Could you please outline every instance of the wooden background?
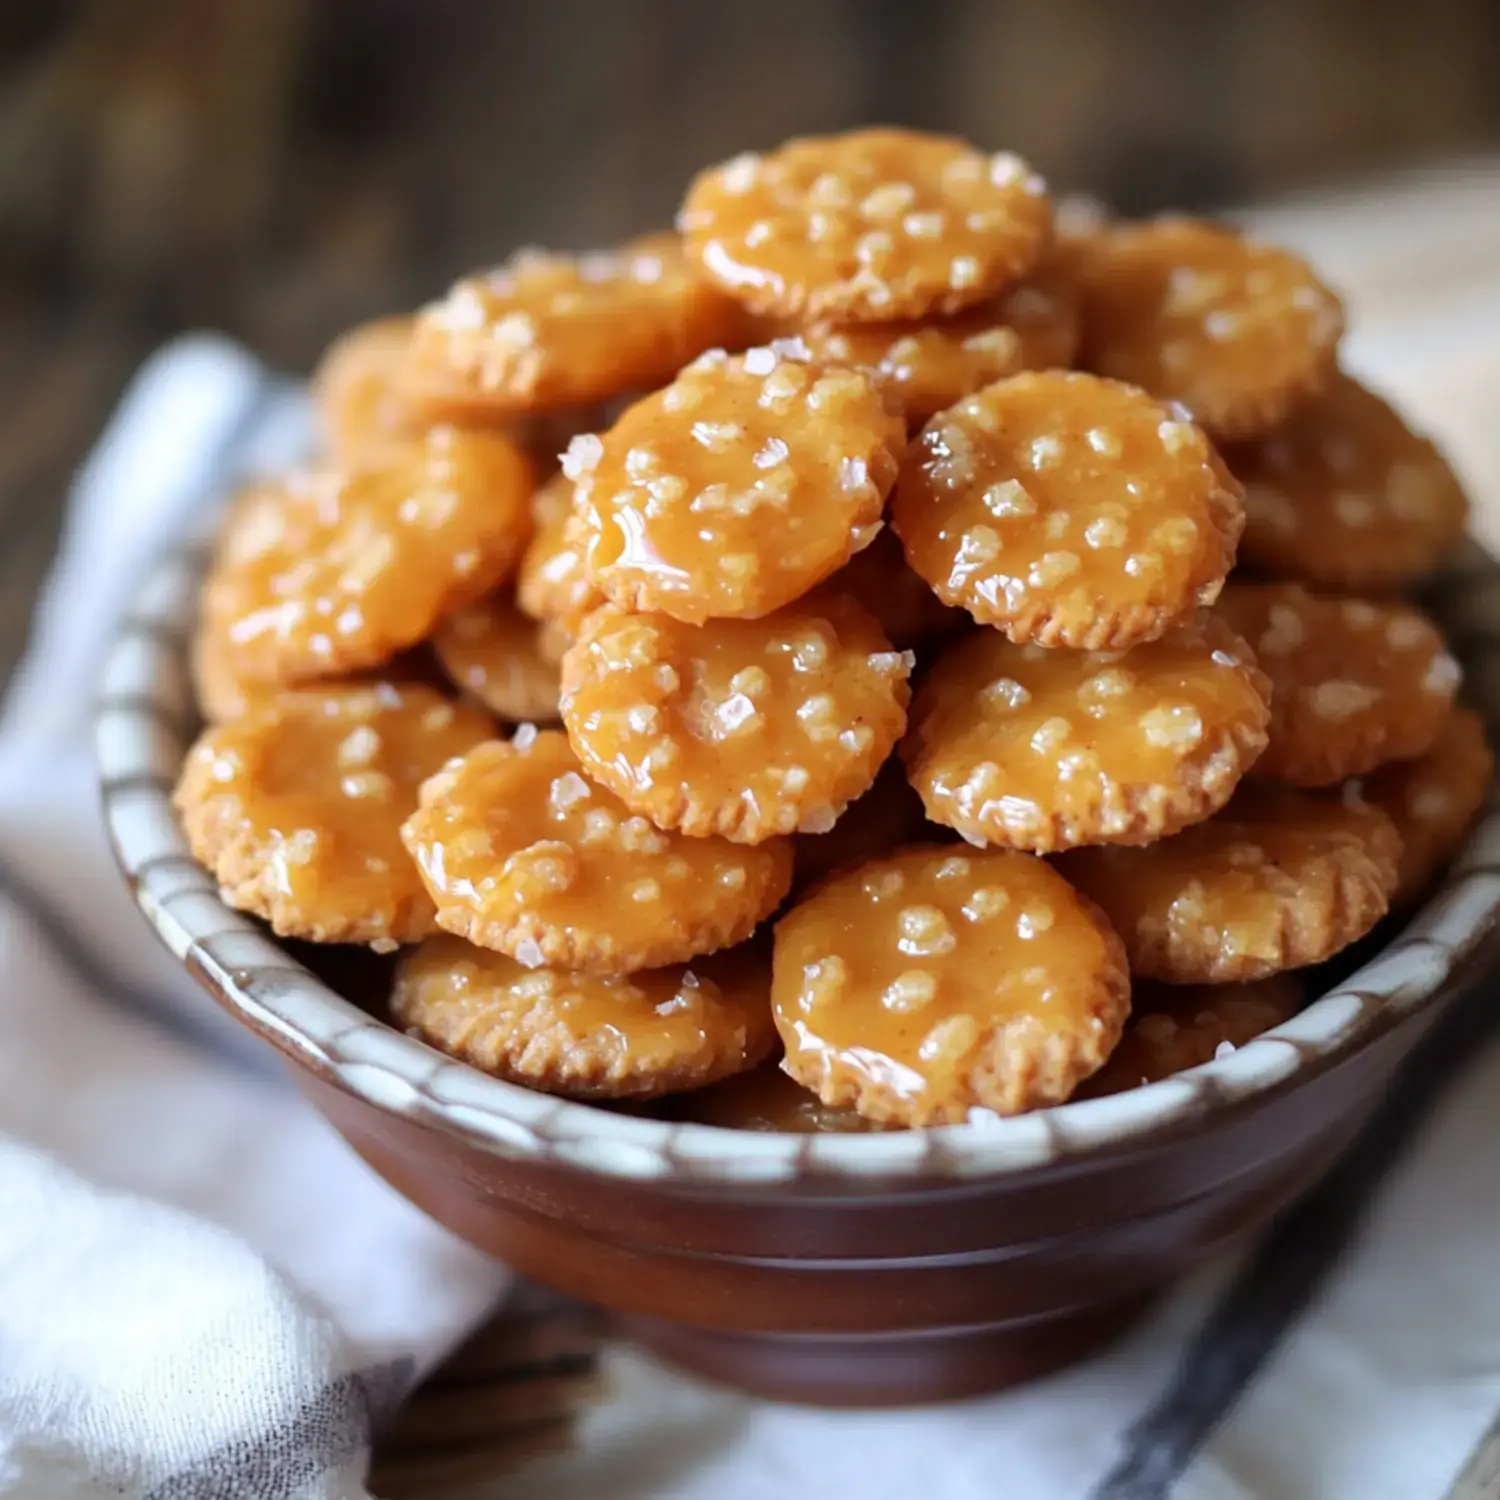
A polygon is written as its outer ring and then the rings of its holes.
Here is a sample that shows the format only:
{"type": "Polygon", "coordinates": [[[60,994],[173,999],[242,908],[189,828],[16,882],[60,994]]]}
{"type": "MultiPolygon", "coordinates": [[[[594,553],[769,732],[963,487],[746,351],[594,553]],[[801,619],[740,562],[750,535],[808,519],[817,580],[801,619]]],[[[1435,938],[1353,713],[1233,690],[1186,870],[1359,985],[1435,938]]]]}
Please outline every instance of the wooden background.
{"type": "Polygon", "coordinates": [[[0,0],[0,682],[18,650],[35,582],[53,546],[66,479],[134,366],[151,347],[185,327],[220,326],[288,369],[305,369],[332,332],[357,318],[425,299],[461,269],[499,257],[520,240],[581,247],[666,221],[691,170],[743,147],[875,119],[948,129],[1025,152],[1060,187],[1088,188],[1126,210],[1215,203],[1464,152],[1500,141],[1500,5],[1483,0],[702,0],[0,0]]]}

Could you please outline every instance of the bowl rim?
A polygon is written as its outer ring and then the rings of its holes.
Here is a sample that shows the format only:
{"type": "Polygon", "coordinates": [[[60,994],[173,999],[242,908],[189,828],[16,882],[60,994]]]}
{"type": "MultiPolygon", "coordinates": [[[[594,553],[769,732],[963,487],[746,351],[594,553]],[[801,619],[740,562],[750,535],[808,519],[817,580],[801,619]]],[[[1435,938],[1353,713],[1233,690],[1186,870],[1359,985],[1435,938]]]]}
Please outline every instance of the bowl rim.
{"type": "MultiPolygon", "coordinates": [[[[170,800],[197,719],[187,659],[206,548],[186,540],[165,553],[146,577],[112,638],[100,678],[94,725],[95,758],[109,843],[138,907],[175,956],[230,1013],[288,1057],[375,1107],[429,1124],[504,1159],[564,1163],[615,1178],[703,1184],[786,1184],[805,1179],[961,1181],[1046,1167],[1174,1131],[1189,1120],[1264,1093],[1350,1056],[1395,1022],[1456,991],[1477,951],[1500,924],[1500,813],[1494,786],[1464,848],[1427,901],[1375,956],[1288,1021],[1221,1058],[1154,1084],[1005,1119],[979,1112],[968,1123],[899,1132],[804,1135],[752,1132],[633,1116],[543,1094],[489,1075],[381,1022],[328,986],[277,943],[261,924],[223,903],[214,879],[193,860],[170,800]]],[[[1428,597],[1467,668],[1468,698],[1492,727],[1500,722],[1500,565],[1467,541],[1428,597]]]]}

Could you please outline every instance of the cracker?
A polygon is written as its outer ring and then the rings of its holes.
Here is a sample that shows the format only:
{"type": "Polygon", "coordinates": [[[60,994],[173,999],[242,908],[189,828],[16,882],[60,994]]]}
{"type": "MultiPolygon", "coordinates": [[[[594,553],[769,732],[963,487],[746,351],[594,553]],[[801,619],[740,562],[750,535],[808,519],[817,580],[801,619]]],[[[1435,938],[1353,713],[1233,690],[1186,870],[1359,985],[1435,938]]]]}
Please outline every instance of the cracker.
{"type": "Polygon", "coordinates": [[[1036,272],[989,300],[947,317],[867,324],[815,323],[800,333],[814,355],[856,365],[869,370],[881,388],[897,402],[908,424],[915,427],[981,387],[1026,370],[1039,370],[1070,365],[1080,339],[1079,300],[1074,282],[1056,266],[1043,265],[1036,272]]]}
{"type": "Polygon", "coordinates": [[[545,1092],[583,1099],[647,1099],[709,1084],[753,1067],[774,1048],[776,1036],[769,1009],[769,962],[759,945],[718,954],[709,959],[626,975],[604,975],[525,967],[512,958],[443,933],[402,956],[390,1004],[395,1020],[412,1034],[489,1073],[545,1092]]]}
{"type": "Polygon", "coordinates": [[[820,592],[758,620],[716,620],[691,627],[662,614],[630,615],[609,606],[590,616],[563,662],[562,718],[586,772],[659,827],[753,843],[791,832],[826,832],[846,806],[868,789],[905,727],[911,657],[893,650],[873,616],[848,596],[820,592]]]}
{"type": "Polygon", "coordinates": [[[1486,801],[1493,778],[1494,760],[1481,719],[1469,709],[1458,708],[1448,717],[1436,742],[1418,759],[1388,763],[1361,781],[1365,797],[1389,815],[1402,837],[1402,846],[1394,904],[1404,905],[1421,898],[1440,869],[1457,854],[1472,823],[1486,801]]]}
{"type": "Polygon", "coordinates": [[[222,642],[227,666],[238,679],[283,683],[340,674],[382,664],[401,650],[427,637],[440,617],[483,596],[508,576],[529,534],[531,469],[515,445],[494,433],[438,428],[373,468],[327,468],[264,482],[236,499],[203,589],[204,626],[222,642]]]}
{"type": "Polygon", "coordinates": [[[1249,649],[1223,622],[1206,612],[1197,622],[1166,637],[1116,653],[1068,652],[1012,645],[995,632],[978,632],[945,651],[918,690],[902,754],[929,816],[978,844],[998,844],[1045,853],[1095,843],[1146,844],[1207,817],[1223,806],[1264,749],[1271,715],[1269,686],[1249,649]]]}
{"type": "Polygon", "coordinates": [[[278,935],[319,942],[364,943],[385,947],[418,940],[435,930],[432,903],[400,839],[401,822],[417,807],[419,785],[448,761],[492,734],[492,723],[480,710],[454,704],[425,686],[382,684],[307,689],[272,697],[230,723],[208,729],[188,752],[173,799],[194,854],[216,877],[228,904],[266,919],[278,935]]]}
{"type": "Polygon", "coordinates": [[[1103,1068],[1083,1083],[1074,1098],[1096,1098],[1149,1084],[1210,1062],[1246,1044],[1297,1014],[1306,999],[1302,982],[1293,974],[1277,974],[1265,979],[1216,985],[1137,985],[1133,998],[1132,1013],[1120,1042],[1103,1068]]]}
{"type": "Polygon", "coordinates": [[[419,807],[401,831],[437,907],[437,925],[484,947],[507,953],[523,964],[616,975],[680,962],[741,942],[777,906],[791,883],[791,848],[785,839],[747,846],[662,832],[641,815],[633,815],[612,793],[587,781],[564,734],[523,726],[510,741],[481,744],[422,785],[419,807]]]}
{"type": "Polygon", "coordinates": [[[1235,584],[1227,589],[1215,609],[1250,644],[1273,687],[1270,743],[1257,768],[1257,774],[1308,787],[1330,786],[1389,761],[1420,757],[1438,739],[1462,675],[1435,625],[1415,607],[1401,603],[1318,597],[1295,585],[1235,584]]]}
{"type": "Polygon", "coordinates": [[[883,765],[871,788],[844,809],[831,829],[821,833],[799,833],[794,838],[794,892],[802,892],[831,874],[897,851],[904,846],[939,842],[947,831],[928,821],[920,798],[913,789],[898,758],[893,757],[883,765]]]}
{"type": "Polygon", "coordinates": [[[542,625],[521,613],[507,594],[493,594],[444,618],[432,638],[433,651],[450,679],[501,718],[514,722],[557,720],[560,683],[560,660],[549,653],[542,625]]]}
{"type": "Polygon", "coordinates": [[[952,312],[991,296],[1032,268],[1047,247],[1051,215],[1044,182],[1014,153],[985,154],[959,139],[880,127],[840,135],[795,139],[766,155],[745,154],[700,173],[690,186],[678,219],[687,250],[708,275],[758,313],[848,321],[886,320],[952,312]]]}
{"type": "Polygon", "coordinates": [[[929,421],[906,459],[891,503],[891,518],[911,565],[943,599],[1018,641],[1091,650],[1118,648],[1157,637],[1192,618],[1199,605],[1213,602],[1232,564],[1243,520],[1239,489],[1198,427],[1137,389],[1075,372],[1028,373],[989,386],[929,421]]]}
{"type": "Polygon", "coordinates": [[[1123,939],[1134,976],[1181,984],[1250,980],[1324,961],[1368,932],[1386,912],[1396,885],[1401,838],[1386,814],[1352,796],[1300,792],[1280,787],[1248,787],[1218,816],[1157,843],[1137,848],[1087,848],[1059,856],[1058,869],[1100,906],[1123,939]]]}
{"type": "Polygon", "coordinates": [[[739,309],[686,261],[674,235],[651,235],[614,250],[573,256],[526,248],[498,268],[459,280],[442,300],[421,311],[411,340],[403,383],[412,403],[432,419],[470,421],[584,405],[662,383],[703,350],[733,339],[739,309]]]}
{"type": "Polygon", "coordinates": [[[564,471],[573,481],[588,577],[612,602],[629,611],[661,611],[693,625],[711,618],[756,618],[806,593],[875,537],[905,442],[904,425],[890,412],[870,378],[857,370],[805,360],[800,349],[777,346],[731,356],[716,350],[694,362],[667,388],[632,406],[606,434],[575,439],[564,459],[564,471]]]}
{"type": "Polygon", "coordinates": [[[422,425],[398,386],[415,322],[407,315],[379,319],[353,328],[332,342],[311,377],[311,395],[319,433],[325,450],[335,462],[348,465],[374,462],[420,435],[422,425]]]}
{"type": "Polygon", "coordinates": [[[1267,432],[1302,399],[1322,389],[1332,375],[1345,316],[1339,299],[1297,255],[1257,242],[1230,227],[1174,216],[1133,224],[1120,223],[1098,230],[1074,260],[1082,276],[1084,323],[1083,367],[1140,386],[1161,398],[1181,402],[1199,423],[1221,439],[1249,438],[1267,432]]]}
{"type": "Polygon", "coordinates": [[[918,1126],[965,1121],[976,1111],[1014,1114],[1067,1099],[1081,1080],[1099,1068],[1118,1040],[1129,1009],[1129,986],[1121,943],[1098,912],[1041,859],[1010,851],[917,848],[869,863],[826,881],[777,922],[771,1003],[786,1051],[785,1070],[833,1108],[852,1107],[876,1122],[918,1126]]]}
{"type": "Polygon", "coordinates": [[[1463,536],[1469,504],[1459,482],[1435,445],[1413,431],[1390,405],[1351,377],[1340,374],[1318,396],[1302,403],[1283,424],[1259,441],[1229,450],[1225,457],[1245,487],[1246,528],[1241,546],[1243,560],[1264,574],[1338,592],[1381,591],[1410,585],[1428,576],[1463,536]]]}
{"type": "Polygon", "coordinates": [[[908,565],[899,539],[889,527],[883,527],[870,544],[855,554],[828,582],[827,588],[851,595],[875,616],[891,643],[903,651],[960,633],[971,621],[966,612],[943,603],[928,583],[908,565]]]}

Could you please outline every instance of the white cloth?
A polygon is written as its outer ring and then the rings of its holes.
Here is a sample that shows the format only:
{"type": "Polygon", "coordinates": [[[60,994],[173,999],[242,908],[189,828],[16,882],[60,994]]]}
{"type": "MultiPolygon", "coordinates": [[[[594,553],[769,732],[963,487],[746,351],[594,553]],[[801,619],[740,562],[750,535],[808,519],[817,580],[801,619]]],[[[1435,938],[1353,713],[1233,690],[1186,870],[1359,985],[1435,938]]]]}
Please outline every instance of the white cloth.
{"type": "MultiPolygon", "coordinates": [[[[84,739],[87,701],[102,639],[151,548],[223,482],[208,469],[263,376],[225,345],[198,340],[176,347],[145,370],[80,483],[61,562],[41,610],[32,656],[0,726],[0,1494],[39,1497],[358,1496],[370,1415],[502,1294],[504,1275],[397,1202],[260,1064],[260,1058],[157,950],[111,872],[96,818],[84,739]],[[16,900],[17,878],[64,921],[59,933],[16,900]],[[169,1015],[180,1036],[141,1017],[169,1015]]],[[[675,1375],[624,1349],[614,1354],[615,1394],[586,1418],[577,1446],[514,1482],[529,1500],[780,1500],[788,1494],[858,1494],[862,1500],[1166,1500],[1439,1500],[1500,1404],[1500,1193],[1495,1192],[1494,1141],[1500,1133],[1500,1051],[1491,1046],[1447,1094],[1383,1182],[1380,1157],[1402,1134],[1400,1098],[1382,1135],[1270,1240],[1195,1277],[1113,1350],[1075,1370],[996,1398],[910,1412],[833,1414],[759,1404],[675,1375]]],[[[1438,428],[1480,483],[1500,453],[1483,413],[1435,398],[1444,376],[1468,394],[1479,350],[1467,330],[1498,326],[1500,293],[1472,299],[1446,286],[1438,329],[1405,304],[1392,319],[1368,319],[1352,341],[1362,366],[1438,428]]],[[[278,392],[244,462],[271,462],[300,443],[301,405],[278,392]]],[[[1317,245],[1336,279],[1354,285],[1356,265],[1336,263],[1358,236],[1317,245]]]]}
{"type": "Polygon", "coordinates": [[[188,339],[146,366],[78,483],[59,562],[38,615],[32,648],[0,722],[0,1493],[34,1500],[161,1495],[360,1496],[370,1423],[502,1295],[507,1273],[435,1226],[377,1179],[289,1088],[265,1054],[201,995],[151,935],[114,873],[97,812],[88,745],[89,707],[102,646],[148,556],[223,486],[223,468],[257,467],[293,453],[304,440],[305,408],[296,391],[271,389],[252,361],[220,340],[188,339]]]}

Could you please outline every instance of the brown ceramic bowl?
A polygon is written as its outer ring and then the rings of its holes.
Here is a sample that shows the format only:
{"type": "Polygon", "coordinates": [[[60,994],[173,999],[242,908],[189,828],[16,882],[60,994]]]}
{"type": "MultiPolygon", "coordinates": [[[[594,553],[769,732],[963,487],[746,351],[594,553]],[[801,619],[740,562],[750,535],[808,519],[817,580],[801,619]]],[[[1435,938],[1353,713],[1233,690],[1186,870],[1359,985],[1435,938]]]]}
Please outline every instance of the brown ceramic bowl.
{"type": "MultiPolygon", "coordinates": [[[[992,1123],[873,1135],[763,1135],[647,1119],[547,1097],[495,1079],[407,1037],[322,981],[288,948],[220,902],[214,881],[191,860],[168,799],[194,721],[184,651],[202,559],[187,548],[157,569],[121,627],[104,676],[96,743],[109,828],[123,873],[148,920],[213,998],[284,1057],[298,1085],[365,1159],[433,1218],[532,1277],[626,1316],[637,1334],[679,1362],[754,1392],[821,1403],[873,1404],[975,1394],[1073,1361],[1120,1328],[1153,1293],[1283,1207],[1317,1178],[1355,1136],[1413,1043],[1494,955],[1500,895],[1500,813],[1488,812],[1430,902],[1401,929],[1381,934],[1369,959],[1291,1021],[1221,1060],[1147,1088],[992,1123]]],[[[1469,666],[1469,697],[1493,722],[1500,721],[1500,568],[1471,549],[1444,580],[1435,602],[1469,666]]]]}

